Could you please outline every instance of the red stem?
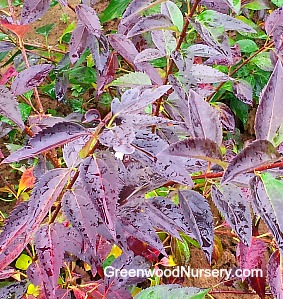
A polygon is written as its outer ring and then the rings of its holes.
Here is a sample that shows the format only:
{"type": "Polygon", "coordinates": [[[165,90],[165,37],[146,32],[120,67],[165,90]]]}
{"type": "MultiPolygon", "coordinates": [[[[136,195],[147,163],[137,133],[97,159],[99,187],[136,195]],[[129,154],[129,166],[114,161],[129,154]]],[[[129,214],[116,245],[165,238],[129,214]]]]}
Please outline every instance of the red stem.
{"type": "MultiPolygon", "coordinates": [[[[185,23],[183,27],[176,45],[175,51],[178,51],[180,48],[186,36],[188,27],[190,23],[190,19],[193,15],[195,12],[198,5],[201,0],[195,0],[190,12],[185,19],[185,23]]],[[[167,70],[165,79],[164,84],[166,85],[168,82],[168,78],[171,73],[173,68],[174,62],[173,60],[170,60],[169,66],[167,70]]],[[[154,114],[156,116],[158,116],[160,111],[161,105],[163,101],[162,98],[159,98],[156,104],[156,110],[154,114]]]]}
{"type": "MultiPolygon", "coordinates": [[[[256,172],[258,171],[262,171],[275,168],[282,167],[283,167],[283,161],[280,161],[276,162],[264,165],[263,166],[257,167],[247,172],[250,173],[256,172]]],[[[204,179],[219,178],[223,176],[224,172],[219,172],[217,173],[207,173],[199,175],[192,176],[192,178],[193,180],[198,179],[204,179]]]]}

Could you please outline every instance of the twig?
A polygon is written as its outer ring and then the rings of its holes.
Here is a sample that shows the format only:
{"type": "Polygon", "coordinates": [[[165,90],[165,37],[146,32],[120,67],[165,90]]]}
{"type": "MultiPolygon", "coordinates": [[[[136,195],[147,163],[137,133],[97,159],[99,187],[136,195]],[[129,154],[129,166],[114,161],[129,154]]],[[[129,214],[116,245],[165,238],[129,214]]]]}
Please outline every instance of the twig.
{"type": "MultiPolygon", "coordinates": [[[[265,45],[259,49],[249,57],[245,60],[237,67],[230,73],[230,77],[231,77],[236,73],[244,66],[253,58],[260,53],[265,51],[269,49],[268,48],[273,46],[274,44],[273,40],[272,42],[270,42],[266,45],[265,45]]],[[[221,82],[214,91],[207,99],[208,103],[214,96],[221,88],[226,82],[221,82]]]]}
{"type": "MultiPolygon", "coordinates": [[[[29,63],[24,45],[22,37],[19,35],[17,35],[19,42],[19,46],[21,50],[23,58],[24,61],[27,68],[29,68],[29,63]]],[[[40,114],[42,114],[44,113],[43,108],[39,95],[37,88],[35,86],[34,91],[34,93],[38,108],[40,114]]],[[[13,20],[14,25],[15,24],[17,24],[14,9],[11,0],[8,0],[9,10],[13,20]]]]}
{"type": "MultiPolygon", "coordinates": [[[[195,0],[195,1],[190,11],[190,12],[185,19],[185,22],[178,40],[177,43],[175,50],[176,51],[178,51],[180,49],[183,42],[186,36],[187,30],[190,23],[190,19],[193,15],[195,12],[197,7],[201,0],[195,0]]],[[[167,70],[165,79],[164,84],[166,85],[168,82],[169,75],[173,72],[172,71],[174,65],[174,61],[172,60],[170,60],[169,66],[167,70]]],[[[162,96],[161,98],[159,98],[156,104],[156,109],[154,115],[157,116],[159,115],[160,110],[163,100],[162,96]]]]}
{"type": "MultiPolygon", "coordinates": [[[[280,162],[276,162],[265,165],[255,168],[252,170],[248,171],[248,173],[250,173],[262,171],[275,168],[282,167],[283,167],[283,161],[278,161],[280,162]]],[[[219,172],[217,173],[204,173],[206,174],[192,176],[193,181],[194,180],[199,179],[205,179],[220,178],[223,176],[224,172],[219,172]]]]}

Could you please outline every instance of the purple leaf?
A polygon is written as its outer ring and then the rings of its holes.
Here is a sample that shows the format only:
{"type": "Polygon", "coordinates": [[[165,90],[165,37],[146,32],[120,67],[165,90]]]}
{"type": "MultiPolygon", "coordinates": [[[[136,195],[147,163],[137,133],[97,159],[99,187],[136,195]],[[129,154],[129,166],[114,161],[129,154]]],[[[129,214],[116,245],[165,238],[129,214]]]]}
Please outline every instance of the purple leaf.
{"type": "Polygon", "coordinates": [[[153,30],[160,29],[168,29],[173,27],[174,26],[170,19],[166,16],[162,14],[155,14],[143,18],[136,24],[132,27],[132,29],[128,32],[127,37],[132,37],[139,34],[153,30]]]}
{"type": "Polygon", "coordinates": [[[216,11],[210,10],[205,10],[198,16],[198,20],[204,24],[209,28],[210,27],[212,28],[222,26],[227,30],[235,30],[248,33],[256,33],[256,31],[251,27],[240,20],[237,19],[226,14],[223,14],[216,11]]]}
{"type": "Polygon", "coordinates": [[[6,86],[0,85],[0,113],[11,120],[16,124],[23,130],[25,129],[25,126],[22,120],[18,105],[16,98],[10,91],[6,86]]]}
{"type": "Polygon", "coordinates": [[[212,194],[212,198],[219,211],[224,215],[225,219],[233,230],[235,231],[242,242],[247,246],[249,246],[251,242],[252,232],[252,227],[250,211],[249,205],[248,201],[244,198],[240,188],[232,184],[222,185],[220,191],[214,184],[211,188],[212,194]]]}
{"type": "Polygon", "coordinates": [[[214,48],[204,44],[195,44],[190,46],[186,49],[186,52],[191,53],[193,53],[194,56],[207,57],[215,56],[220,55],[222,54],[215,49],[214,48]]]}
{"type": "Polygon", "coordinates": [[[226,169],[222,178],[221,183],[224,184],[230,181],[238,175],[252,170],[257,167],[270,163],[277,160],[280,156],[280,155],[269,141],[265,140],[256,140],[250,144],[245,148],[231,161],[226,169]]]}
{"type": "Polygon", "coordinates": [[[202,97],[192,90],[190,90],[188,98],[188,109],[190,121],[189,127],[192,137],[197,138],[204,138],[209,139],[213,141],[219,145],[221,145],[222,141],[222,129],[220,119],[218,114],[215,108],[211,107],[202,97]]]}
{"type": "Polygon", "coordinates": [[[169,56],[171,53],[176,47],[177,43],[176,44],[176,39],[172,31],[168,30],[153,30],[151,33],[152,40],[155,45],[159,51],[169,56]]]}
{"type": "MultiPolygon", "coordinates": [[[[155,197],[147,200],[145,204],[145,208],[146,208],[151,219],[154,224],[153,226],[170,233],[172,235],[174,235],[174,232],[177,230],[184,232],[186,235],[191,236],[192,234],[189,223],[187,222],[185,217],[180,209],[178,205],[175,204],[171,201],[165,198],[161,197],[155,197]]],[[[179,234],[175,234],[176,237],[180,239],[179,234]]]]}
{"type": "Polygon", "coordinates": [[[163,155],[156,156],[161,150],[167,147],[167,143],[156,135],[146,131],[136,131],[136,137],[132,144],[134,145],[137,150],[133,156],[140,161],[144,161],[145,165],[150,165],[152,169],[168,180],[174,181],[188,186],[193,187],[193,183],[191,178],[185,166],[188,159],[184,159],[181,157],[174,157],[163,155]],[[145,153],[151,154],[149,155],[145,153]]]}
{"type": "Polygon", "coordinates": [[[143,91],[137,88],[131,89],[127,91],[122,95],[121,102],[116,98],[112,101],[112,110],[113,114],[118,115],[121,113],[129,113],[138,112],[143,109],[166,93],[171,87],[170,85],[164,85],[157,88],[146,89],[143,91]]]}
{"type": "Polygon", "coordinates": [[[152,0],[133,0],[128,6],[124,13],[122,17],[121,23],[126,23],[132,18],[143,11],[147,9],[147,7],[154,1],[152,0]]]}
{"type": "Polygon", "coordinates": [[[117,180],[116,173],[112,172],[111,167],[106,164],[103,160],[92,157],[87,157],[84,161],[80,166],[80,178],[84,188],[86,192],[90,198],[96,209],[100,217],[105,224],[111,234],[115,237],[116,219],[116,204],[118,199],[116,183],[117,180]]]}
{"type": "Polygon", "coordinates": [[[200,194],[194,191],[187,190],[183,190],[178,192],[179,196],[180,206],[186,220],[189,224],[192,231],[200,245],[206,256],[210,264],[211,262],[214,240],[214,234],[213,217],[208,203],[204,197],[200,194]]]}
{"type": "Polygon", "coordinates": [[[6,267],[5,269],[1,270],[0,271],[0,277],[1,281],[2,279],[6,279],[16,274],[17,272],[17,270],[11,267],[6,267]]]}
{"type": "Polygon", "coordinates": [[[102,74],[104,70],[104,68],[106,64],[109,59],[109,43],[107,38],[105,35],[101,34],[99,39],[98,39],[94,36],[89,36],[89,39],[88,46],[92,54],[96,67],[100,74],[102,74]]]}
{"type": "Polygon", "coordinates": [[[7,299],[13,298],[18,299],[23,298],[28,286],[28,282],[27,280],[23,280],[21,281],[15,282],[6,286],[0,288],[0,298],[7,299]]]}
{"type": "Polygon", "coordinates": [[[272,141],[277,131],[283,122],[283,107],[282,103],[283,85],[281,83],[283,79],[283,68],[282,63],[279,58],[271,76],[267,84],[262,91],[260,97],[255,119],[255,131],[257,139],[266,139],[272,141]]]}
{"type": "MultiPolygon", "coordinates": [[[[150,266],[150,264],[141,256],[134,256],[131,252],[129,253],[125,253],[121,255],[116,259],[114,261],[111,265],[114,269],[120,270],[124,269],[128,272],[131,269],[145,269],[149,270],[150,266]]],[[[105,280],[105,284],[107,288],[114,290],[118,290],[122,287],[127,285],[131,285],[140,282],[144,281],[146,278],[141,276],[142,277],[134,277],[127,275],[126,276],[118,274],[118,276],[106,278],[105,280]]],[[[116,296],[112,298],[117,298],[116,296]]]]}
{"type": "Polygon", "coordinates": [[[82,160],[83,159],[79,158],[79,153],[83,147],[88,141],[91,137],[91,135],[85,135],[87,136],[83,136],[79,137],[79,138],[67,143],[63,148],[63,157],[67,167],[76,167],[82,160]]]}
{"type": "Polygon", "coordinates": [[[224,31],[218,29],[219,25],[218,23],[216,29],[212,28],[214,27],[208,28],[201,23],[196,20],[195,21],[191,21],[191,23],[196,30],[205,42],[210,46],[216,50],[221,53],[231,61],[232,59],[232,55],[228,37],[224,31]]]}
{"type": "Polygon", "coordinates": [[[68,5],[68,1],[66,0],[57,0],[58,2],[59,3],[63,6],[67,6],[68,5]]]}
{"type": "Polygon", "coordinates": [[[253,104],[253,90],[251,84],[246,81],[242,79],[240,79],[232,82],[233,84],[233,91],[236,97],[244,103],[249,105],[252,106],[253,104]]]}
{"type": "Polygon", "coordinates": [[[234,133],[235,129],[235,117],[232,111],[227,105],[223,103],[217,102],[218,103],[214,103],[216,108],[217,109],[219,110],[220,118],[220,120],[224,129],[228,130],[229,132],[234,133]]]}
{"type": "Polygon", "coordinates": [[[115,75],[119,65],[118,66],[118,61],[117,54],[114,52],[113,52],[109,55],[108,59],[100,76],[98,76],[97,81],[97,97],[98,97],[103,93],[104,89],[104,87],[114,79],[115,75]]]}
{"type": "Polygon", "coordinates": [[[142,207],[129,207],[123,206],[118,212],[118,218],[121,224],[123,230],[132,236],[146,243],[156,249],[162,253],[167,256],[162,243],[157,235],[147,214],[142,211],[142,207]]]}
{"type": "Polygon", "coordinates": [[[19,73],[15,78],[11,86],[11,91],[12,91],[14,95],[20,95],[32,89],[42,83],[45,78],[48,74],[54,67],[53,65],[49,64],[41,64],[33,66],[32,66],[19,73]]]}
{"type": "Polygon", "coordinates": [[[90,136],[92,133],[80,125],[75,123],[63,122],[61,123],[56,123],[53,127],[49,127],[39,132],[35,137],[31,138],[27,146],[24,147],[13,153],[1,162],[4,163],[10,163],[29,158],[33,157],[46,151],[72,141],[81,137],[86,136],[90,136]]]}
{"type": "Polygon", "coordinates": [[[53,299],[55,296],[61,267],[63,263],[63,247],[61,243],[60,238],[56,230],[56,225],[52,224],[50,225],[43,225],[36,233],[34,238],[34,242],[38,259],[38,264],[42,271],[43,284],[44,288],[45,295],[47,299],[53,299]]]}
{"type": "Polygon", "coordinates": [[[15,207],[12,211],[10,215],[7,219],[0,235],[0,270],[2,270],[12,262],[16,257],[20,255],[22,251],[29,241],[30,236],[26,232],[27,223],[28,215],[28,202],[23,202],[15,207]]]}
{"type": "Polygon", "coordinates": [[[108,38],[109,42],[114,49],[125,59],[130,63],[133,63],[134,60],[138,53],[139,53],[136,48],[132,41],[125,36],[121,34],[111,34],[108,38]]]}
{"type": "Polygon", "coordinates": [[[68,180],[70,176],[70,170],[66,168],[57,168],[49,171],[42,176],[36,184],[33,190],[29,201],[28,214],[28,228],[32,231],[36,230],[39,226],[54,203],[60,194],[68,180]]]}
{"type": "Polygon", "coordinates": [[[144,72],[148,74],[150,78],[153,82],[154,83],[158,85],[162,85],[162,80],[159,75],[156,69],[150,64],[146,62],[134,63],[134,59],[138,54],[139,53],[136,48],[132,41],[125,36],[121,34],[113,34],[108,37],[109,42],[114,49],[130,64],[133,65],[134,69],[137,71],[144,72]]]}
{"type": "MultiPolygon", "coordinates": [[[[260,239],[253,237],[250,246],[248,246],[241,242],[238,244],[237,253],[237,258],[239,262],[241,270],[245,270],[246,269],[251,271],[255,269],[263,269],[265,265],[265,256],[266,246],[264,242],[260,239]]],[[[262,289],[261,293],[264,293],[265,287],[265,277],[263,277],[262,285],[263,291],[262,289]]],[[[266,268],[265,271],[262,272],[266,272],[266,268]]],[[[264,298],[264,296],[262,297],[260,298],[264,298]]]]}
{"type": "Polygon", "coordinates": [[[21,24],[28,24],[35,21],[44,15],[50,7],[50,0],[25,0],[23,6],[21,14],[21,24]]]}
{"type": "Polygon", "coordinates": [[[259,214],[274,236],[279,248],[282,253],[283,251],[283,234],[280,227],[277,213],[281,211],[279,207],[273,207],[273,206],[267,194],[263,183],[260,178],[255,176],[250,182],[250,184],[252,199],[255,211],[259,214]]]}
{"type": "Polygon", "coordinates": [[[119,118],[121,118],[126,124],[134,126],[140,128],[147,127],[152,125],[156,125],[159,127],[164,127],[172,125],[177,125],[180,123],[161,117],[157,117],[148,115],[138,114],[130,114],[127,113],[123,114],[119,114],[119,118]]]}
{"type": "Polygon", "coordinates": [[[82,25],[78,25],[73,31],[71,36],[70,43],[70,50],[69,54],[71,63],[75,63],[86,49],[87,45],[88,45],[89,33],[86,27],[82,25]]]}
{"type": "Polygon", "coordinates": [[[279,299],[283,298],[283,273],[281,263],[281,255],[279,250],[275,250],[270,257],[268,265],[268,279],[270,290],[274,297],[279,299]]]}
{"type": "Polygon", "coordinates": [[[145,49],[136,56],[134,60],[134,63],[145,62],[165,56],[165,53],[160,51],[161,50],[155,49],[145,49]]]}
{"type": "MultiPolygon", "coordinates": [[[[226,0],[201,0],[200,3],[202,5],[208,8],[219,12],[228,14],[229,8],[230,7],[226,4],[226,0]]],[[[194,3],[195,1],[191,2],[194,3]]]]}
{"type": "Polygon", "coordinates": [[[91,267],[92,273],[95,277],[97,270],[96,272],[95,263],[95,257],[92,251],[89,247],[88,245],[77,230],[72,227],[67,227],[60,223],[56,223],[56,229],[58,236],[59,234],[64,251],[74,255],[90,265],[91,267]]]}
{"type": "Polygon", "coordinates": [[[99,141],[104,145],[109,147],[113,147],[113,149],[117,152],[119,152],[125,154],[132,154],[135,150],[133,146],[131,146],[131,144],[135,137],[135,132],[133,128],[134,127],[129,126],[126,124],[118,126],[116,126],[109,130],[105,130],[101,133],[99,137],[99,141]]]}
{"type": "Polygon", "coordinates": [[[281,7],[272,12],[266,19],[265,24],[265,28],[268,35],[272,36],[274,42],[276,47],[277,51],[282,51],[282,45],[283,47],[282,40],[282,34],[283,16],[283,12],[281,7]]]}
{"type": "Polygon", "coordinates": [[[82,187],[75,187],[75,190],[68,190],[64,195],[62,202],[62,210],[72,225],[81,235],[83,239],[87,241],[95,255],[96,249],[96,245],[97,233],[96,229],[98,226],[98,213],[95,208],[92,202],[82,187]]]}
{"type": "Polygon", "coordinates": [[[0,53],[7,52],[8,52],[14,49],[15,47],[15,46],[12,42],[6,41],[1,41],[0,44],[0,53]]]}
{"type": "Polygon", "coordinates": [[[60,74],[56,77],[55,90],[55,94],[56,98],[60,103],[64,98],[68,89],[69,83],[69,77],[67,73],[64,72],[60,74]]]}
{"type": "Polygon", "coordinates": [[[191,68],[191,72],[193,76],[196,79],[197,83],[212,83],[225,82],[230,80],[231,78],[227,75],[209,66],[208,66],[201,64],[194,64],[191,68]]]}
{"type": "Polygon", "coordinates": [[[168,155],[174,157],[178,157],[195,158],[200,159],[211,162],[221,164],[222,155],[220,149],[216,143],[212,141],[207,139],[197,138],[188,138],[170,145],[169,147],[160,152],[157,156],[162,155],[168,155]]]}
{"type": "Polygon", "coordinates": [[[78,4],[75,9],[79,20],[88,30],[89,32],[98,38],[100,38],[99,37],[101,33],[101,27],[99,19],[94,9],[88,6],[83,4],[78,4]]]}

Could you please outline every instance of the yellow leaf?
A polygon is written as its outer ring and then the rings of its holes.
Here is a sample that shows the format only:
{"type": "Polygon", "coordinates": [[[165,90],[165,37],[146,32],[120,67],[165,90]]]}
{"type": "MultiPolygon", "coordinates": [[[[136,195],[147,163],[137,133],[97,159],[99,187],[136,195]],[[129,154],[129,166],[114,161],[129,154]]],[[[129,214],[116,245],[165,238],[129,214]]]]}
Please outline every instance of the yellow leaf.
{"type": "Polygon", "coordinates": [[[21,254],[17,260],[15,265],[17,269],[23,270],[27,270],[27,269],[32,262],[32,261],[31,257],[25,254],[21,254]]]}
{"type": "Polygon", "coordinates": [[[23,191],[27,189],[30,189],[34,187],[35,179],[35,178],[33,174],[33,167],[30,168],[25,170],[21,177],[19,184],[18,193],[18,195],[23,191]]]}
{"type": "Polygon", "coordinates": [[[30,284],[27,289],[27,294],[30,295],[34,295],[32,296],[37,297],[39,295],[40,291],[40,290],[39,286],[36,286],[32,284],[30,284]]]}
{"type": "Polygon", "coordinates": [[[111,250],[107,257],[107,258],[112,255],[116,258],[118,258],[123,252],[117,245],[113,245],[111,250]]]}
{"type": "Polygon", "coordinates": [[[172,255],[169,255],[168,259],[167,257],[163,257],[160,262],[161,265],[169,267],[173,267],[176,266],[176,263],[175,263],[172,255]]]}

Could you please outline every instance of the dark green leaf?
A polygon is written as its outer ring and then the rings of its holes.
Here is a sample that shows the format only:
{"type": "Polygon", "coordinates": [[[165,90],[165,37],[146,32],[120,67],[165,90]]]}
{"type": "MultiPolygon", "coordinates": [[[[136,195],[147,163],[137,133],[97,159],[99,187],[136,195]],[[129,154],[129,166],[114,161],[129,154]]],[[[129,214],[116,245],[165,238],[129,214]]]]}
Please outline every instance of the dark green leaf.
{"type": "Polygon", "coordinates": [[[113,19],[121,16],[126,8],[127,6],[132,0],[111,0],[108,6],[107,7],[99,16],[101,23],[104,23],[113,19]]]}
{"type": "Polygon", "coordinates": [[[54,22],[53,24],[48,24],[37,29],[36,28],[36,33],[40,34],[46,37],[47,38],[52,30],[55,26],[54,22]]]}

